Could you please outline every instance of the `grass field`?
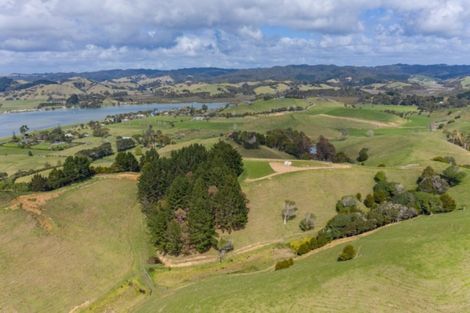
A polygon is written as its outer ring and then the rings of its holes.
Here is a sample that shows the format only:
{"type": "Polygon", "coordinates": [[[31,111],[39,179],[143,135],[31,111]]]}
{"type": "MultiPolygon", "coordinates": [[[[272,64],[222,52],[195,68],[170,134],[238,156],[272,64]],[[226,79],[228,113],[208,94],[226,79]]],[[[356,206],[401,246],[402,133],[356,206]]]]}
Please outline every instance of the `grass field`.
{"type": "MultiPolygon", "coordinates": [[[[249,222],[245,228],[230,235],[237,249],[256,242],[273,242],[303,235],[298,226],[299,221],[307,213],[314,213],[316,217],[316,230],[322,228],[328,220],[336,214],[335,207],[336,201],[345,195],[354,195],[360,192],[364,197],[371,192],[374,183],[372,178],[379,169],[356,166],[349,169],[333,169],[311,170],[302,172],[288,173],[267,179],[254,182],[243,183],[243,190],[249,200],[249,222]],[[284,225],[281,216],[281,211],[285,200],[295,200],[298,207],[297,218],[284,225]]],[[[419,168],[405,170],[386,168],[384,170],[391,180],[402,183],[409,188],[413,188],[420,171],[419,168]]],[[[263,163],[249,164],[248,170],[251,175],[260,177],[269,172],[263,163]]]]}
{"type": "Polygon", "coordinates": [[[47,233],[36,225],[35,220],[23,210],[0,210],[0,247],[0,274],[2,282],[0,286],[0,312],[68,312],[74,307],[87,301],[91,303],[100,299],[111,290],[137,275],[148,251],[146,234],[144,228],[141,214],[134,195],[136,191],[135,182],[115,179],[95,179],[85,183],[69,187],[65,193],[47,203],[43,213],[52,219],[54,226],[52,233],[47,233]]]}
{"type": "Polygon", "coordinates": [[[0,98],[0,112],[14,111],[19,110],[27,110],[36,109],[38,105],[46,100],[47,99],[41,100],[1,100],[0,98]]]}
{"type": "Polygon", "coordinates": [[[335,142],[337,149],[345,152],[351,156],[357,156],[359,150],[363,147],[369,148],[369,158],[365,163],[369,165],[375,165],[384,164],[388,166],[406,165],[413,164],[428,164],[435,156],[453,156],[459,164],[469,164],[470,157],[470,153],[459,147],[445,141],[441,134],[428,132],[426,133],[415,133],[411,136],[401,136],[398,134],[392,134],[388,136],[360,137],[352,137],[345,141],[341,141],[335,142]]]}
{"type": "Polygon", "coordinates": [[[274,173],[273,169],[270,167],[269,162],[265,161],[251,160],[246,160],[246,158],[243,162],[244,170],[243,174],[241,175],[240,180],[251,179],[259,178],[274,173]]]}
{"type": "Polygon", "coordinates": [[[239,114],[244,113],[253,113],[270,111],[271,109],[275,109],[293,107],[298,106],[303,107],[307,107],[309,104],[309,102],[301,99],[289,99],[284,99],[259,100],[249,104],[240,104],[234,107],[227,108],[224,112],[229,113],[239,114]]]}
{"type": "Polygon", "coordinates": [[[296,262],[292,268],[277,272],[267,272],[242,275],[225,275],[208,279],[170,293],[163,297],[157,297],[141,306],[136,312],[307,312],[336,312],[341,311],[358,312],[466,312],[470,307],[470,276],[461,274],[469,272],[470,250],[470,212],[458,211],[450,214],[427,217],[423,217],[385,228],[367,237],[358,240],[353,244],[359,251],[359,256],[352,261],[339,263],[336,259],[344,245],[337,246],[296,262]]]}

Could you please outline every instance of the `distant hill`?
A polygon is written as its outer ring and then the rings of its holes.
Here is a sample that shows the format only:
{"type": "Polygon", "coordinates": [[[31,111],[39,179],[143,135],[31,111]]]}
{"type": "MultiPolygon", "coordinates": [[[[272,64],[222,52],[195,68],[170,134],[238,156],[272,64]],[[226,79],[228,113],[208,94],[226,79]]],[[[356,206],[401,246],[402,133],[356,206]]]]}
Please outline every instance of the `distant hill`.
{"type": "Polygon", "coordinates": [[[77,76],[100,82],[107,80],[143,75],[150,77],[170,76],[176,82],[182,82],[188,80],[199,82],[228,82],[235,83],[249,81],[271,80],[282,81],[288,80],[318,83],[333,79],[347,80],[359,84],[364,84],[392,80],[405,81],[409,78],[416,75],[422,75],[437,79],[450,79],[470,75],[470,65],[447,65],[443,64],[431,65],[416,65],[397,64],[393,65],[370,67],[323,65],[298,65],[278,66],[267,68],[237,69],[209,68],[189,68],[174,70],[136,69],[120,69],[78,73],[74,72],[64,73],[11,74],[8,78],[30,81],[42,80],[61,81],[77,76]]]}

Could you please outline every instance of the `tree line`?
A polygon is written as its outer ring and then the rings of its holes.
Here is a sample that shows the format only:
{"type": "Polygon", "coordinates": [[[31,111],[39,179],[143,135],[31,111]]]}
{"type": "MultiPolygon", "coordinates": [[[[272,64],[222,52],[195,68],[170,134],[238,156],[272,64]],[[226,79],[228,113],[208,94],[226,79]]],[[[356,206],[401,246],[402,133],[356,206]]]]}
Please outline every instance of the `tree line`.
{"type": "Polygon", "coordinates": [[[457,166],[450,166],[439,175],[430,167],[426,168],[417,180],[418,187],[414,190],[406,190],[403,185],[388,180],[384,172],[380,171],[374,177],[375,184],[372,193],[366,196],[362,203],[369,209],[366,213],[359,206],[362,197],[359,193],[355,196],[345,196],[337,202],[336,207],[337,215],[328,221],[325,227],[319,231],[316,236],[292,241],[289,245],[299,256],[320,247],[335,239],[357,235],[386,225],[415,217],[419,215],[426,215],[450,212],[457,208],[456,202],[447,192],[449,187],[455,186],[462,182],[465,175],[457,166]]]}

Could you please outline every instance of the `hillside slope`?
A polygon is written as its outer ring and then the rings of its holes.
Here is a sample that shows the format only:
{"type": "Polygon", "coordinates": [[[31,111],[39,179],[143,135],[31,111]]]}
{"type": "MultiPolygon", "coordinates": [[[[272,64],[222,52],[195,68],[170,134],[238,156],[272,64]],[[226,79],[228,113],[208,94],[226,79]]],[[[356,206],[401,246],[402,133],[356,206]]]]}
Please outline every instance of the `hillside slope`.
{"type": "Polygon", "coordinates": [[[20,209],[0,211],[0,275],[2,283],[0,285],[0,312],[67,312],[76,306],[95,301],[128,279],[132,279],[147,254],[147,240],[141,213],[135,199],[135,182],[123,180],[101,178],[68,188],[64,193],[48,202],[42,210],[42,215],[48,219],[52,227],[49,233],[37,225],[34,216],[20,209]]]}

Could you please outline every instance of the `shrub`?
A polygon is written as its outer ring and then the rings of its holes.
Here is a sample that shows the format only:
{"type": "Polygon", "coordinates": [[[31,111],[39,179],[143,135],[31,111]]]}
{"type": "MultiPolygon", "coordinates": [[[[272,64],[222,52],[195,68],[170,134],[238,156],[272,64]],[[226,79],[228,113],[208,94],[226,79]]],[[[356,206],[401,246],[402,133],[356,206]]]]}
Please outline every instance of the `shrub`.
{"type": "Polygon", "coordinates": [[[423,179],[427,178],[430,178],[436,175],[436,173],[432,167],[428,166],[423,170],[423,171],[421,175],[419,177],[417,181],[418,185],[423,179]]]}
{"type": "Polygon", "coordinates": [[[338,163],[353,163],[353,160],[343,152],[338,152],[335,156],[333,160],[333,162],[338,163]]]}
{"type": "Polygon", "coordinates": [[[391,202],[398,204],[399,204],[410,207],[416,207],[416,200],[414,194],[411,192],[404,192],[394,196],[391,200],[391,202]]]}
{"type": "Polygon", "coordinates": [[[358,211],[356,198],[353,196],[343,196],[342,199],[337,201],[336,207],[336,211],[339,213],[349,213],[358,211]]]}
{"type": "Polygon", "coordinates": [[[288,259],[280,261],[277,262],[275,266],[275,271],[281,270],[284,269],[291,267],[294,263],[293,259],[291,258],[288,259]]]}
{"type": "Polygon", "coordinates": [[[348,246],[345,246],[342,252],[338,257],[337,261],[347,261],[352,259],[356,256],[356,252],[355,248],[351,245],[346,245],[348,246]]]}
{"type": "Polygon", "coordinates": [[[332,239],[347,237],[359,234],[370,230],[375,228],[375,224],[373,221],[369,221],[364,214],[359,212],[354,212],[356,213],[339,214],[334,217],[330,220],[328,222],[324,229],[331,238],[332,239]]]}
{"type": "Polygon", "coordinates": [[[434,161],[445,163],[451,164],[454,165],[456,164],[455,158],[451,156],[447,156],[443,157],[442,156],[438,156],[431,159],[434,161]]]}
{"type": "Polygon", "coordinates": [[[440,199],[436,196],[432,194],[423,192],[416,192],[414,195],[416,199],[416,209],[422,214],[429,214],[442,211],[442,203],[440,199]]]}
{"type": "Polygon", "coordinates": [[[321,247],[327,244],[333,240],[332,236],[331,235],[328,231],[328,230],[324,228],[325,229],[320,230],[318,233],[316,238],[312,238],[311,243],[312,249],[320,248],[321,247]]]}
{"type": "Polygon", "coordinates": [[[449,188],[449,185],[447,181],[439,176],[440,175],[432,175],[434,176],[429,176],[422,178],[419,182],[418,187],[418,191],[437,194],[442,194],[446,192],[449,188]]]}
{"type": "Polygon", "coordinates": [[[30,183],[30,187],[31,191],[36,192],[40,192],[49,190],[48,182],[47,178],[39,174],[35,174],[32,178],[30,183]]]}
{"type": "Polygon", "coordinates": [[[368,219],[374,222],[375,227],[377,227],[392,223],[397,222],[415,217],[418,215],[417,210],[403,205],[390,202],[386,202],[371,210],[368,215],[368,219]]]}
{"type": "Polygon", "coordinates": [[[365,199],[364,201],[364,205],[368,208],[373,208],[375,205],[375,199],[373,195],[372,194],[368,194],[365,199]]]}
{"type": "Polygon", "coordinates": [[[395,183],[381,180],[377,182],[375,186],[373,188],[373,193],[374,199],[376,203],[381,203],[389,200],[394,196],[404,191],[403,189],[404,189],[402,185],[395,183]]]}
{"type": "Polygon", "coordinates": [[[456,203],[454,199],[450,196],[448,194],[444,194],[440,196],[440,199],[442,203],[442,211],[438,212],[437,210],[436,213],[442,213],[454,211],[456,208],[456,203]]]}
{"type": "Polygon", "coordinates": [[[137,146],[134,151],[134,154],[137,156],[141,156],[143,155],[142,148],[139,146],[137,146]]]}
{"type": "Polygon", "coordinates": [[[298,255],[302,255],[312,250],[311,244],[312,238],[307,237],[307,238],[300,239],[291,241],[289,245],[292,250],[298,255]]]}
{"type": "Polygon", "coordinates": [[[115,172],[113,168],[111,167],[99,166],[95,166],[97,167],[93,167],[93,171],[97,174],[108,174],[113,173],[115,172]]]}
{"type": "Polygon", "coordinates": [[[369,158],[368,153],[368,148],[362,148],[360,151],[358,156],[356,160],[359,162],[364,162],[369,158]]]}
{"type": "Polygon", "coordinates": [[[379,171],[379,173],[378,171],[374,177],[374,181],[378,183],[379,182],[385,182],[387,179],[385,173],[383,171],[379,171]]]}
{"type": "Polygon", "coordinates": [[[448,182],[450,186],[455,186],[461,183],[464,178],[465,178],[466,174],[465,172],[460,171],[459,167],[454,165],[452,165],[447,168],[443,171],[442,177],[448,182]]]}
{"type": "Polygon", "coordinates": [[[304,218],[300,221],[299,226],[299,227],[302,231],[306,231],[311,230],[314,228],[314,222],[315,216],[311,213],[307,213],[304,218]]]}
{"type": "Polygon", "coordinates": [[[361,193],[357,193],[356,195],[356,199],[359,201],[362,201],[362,194],[361,193]]]}

